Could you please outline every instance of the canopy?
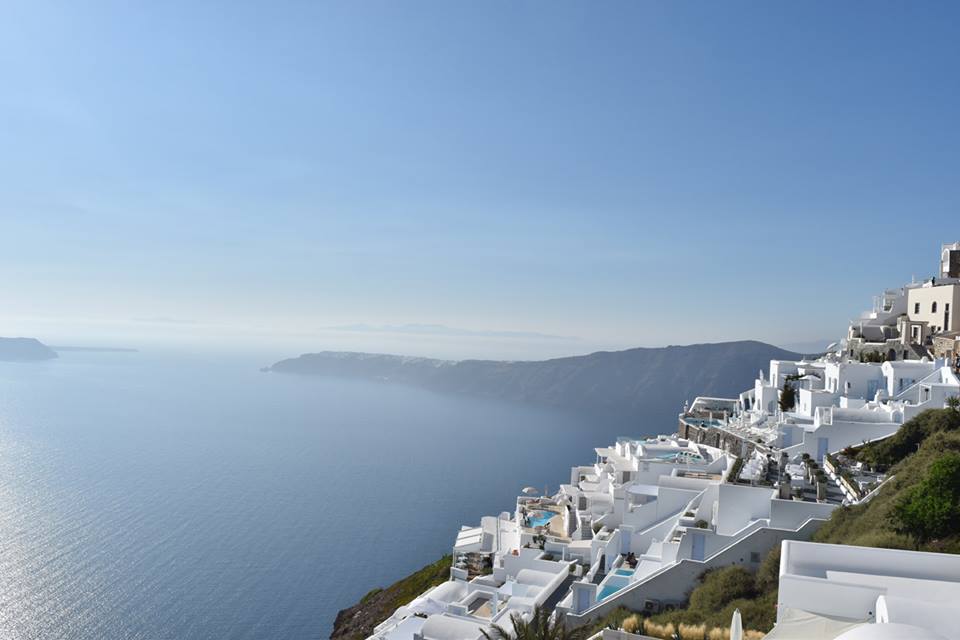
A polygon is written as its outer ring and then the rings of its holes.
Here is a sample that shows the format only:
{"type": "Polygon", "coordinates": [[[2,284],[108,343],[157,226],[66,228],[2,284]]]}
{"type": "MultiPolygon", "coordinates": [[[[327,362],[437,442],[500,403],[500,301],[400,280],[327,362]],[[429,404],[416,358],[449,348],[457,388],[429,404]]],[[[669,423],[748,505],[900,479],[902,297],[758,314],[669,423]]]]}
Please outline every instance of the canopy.
{"type": "Polygon", "coordinates": [[[478,552],[482,549],[483,535],[483,531],[481,527],[472,527],[474,528],[464,529],[458,532],[454,548],[458,552],[463,553],[478,552]]]}
{"type": "Polygon", "coordinates": [[[862,621],[841,620],[818,615],[801,610],[787,608],[771,632],[765,636],[765,640],[833,640],[845,632],[862,624],[862,621]]]}

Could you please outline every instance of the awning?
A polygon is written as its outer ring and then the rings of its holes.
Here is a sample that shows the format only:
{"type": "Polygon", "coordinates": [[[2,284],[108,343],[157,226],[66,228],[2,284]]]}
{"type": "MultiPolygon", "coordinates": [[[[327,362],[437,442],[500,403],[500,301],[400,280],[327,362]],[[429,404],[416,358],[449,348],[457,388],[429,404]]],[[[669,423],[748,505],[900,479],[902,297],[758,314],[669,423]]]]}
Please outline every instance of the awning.
{"type": "Polygon", "coordinates": [[[464,529],[458,532],[456,541],[454,547],[455,551],[462,553],[478,552],[482,549],[483,535],[483,531],[481,527],[472,527],[474,528],[464,529]]]}

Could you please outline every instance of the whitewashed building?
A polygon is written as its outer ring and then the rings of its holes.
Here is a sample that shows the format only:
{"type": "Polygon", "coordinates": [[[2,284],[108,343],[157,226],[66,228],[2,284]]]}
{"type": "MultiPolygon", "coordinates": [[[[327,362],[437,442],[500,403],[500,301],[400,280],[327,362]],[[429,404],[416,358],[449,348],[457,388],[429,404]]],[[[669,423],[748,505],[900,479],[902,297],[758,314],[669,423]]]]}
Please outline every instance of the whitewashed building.
{"type": "Polygon", "coordinates": [[[770,640],[949,640],[960,639],[960,625],[956,623],[955,603],[960,601],[960,556],[955,555],[791,541],[782,542],[776,625],[766,638],[770,640]]]}

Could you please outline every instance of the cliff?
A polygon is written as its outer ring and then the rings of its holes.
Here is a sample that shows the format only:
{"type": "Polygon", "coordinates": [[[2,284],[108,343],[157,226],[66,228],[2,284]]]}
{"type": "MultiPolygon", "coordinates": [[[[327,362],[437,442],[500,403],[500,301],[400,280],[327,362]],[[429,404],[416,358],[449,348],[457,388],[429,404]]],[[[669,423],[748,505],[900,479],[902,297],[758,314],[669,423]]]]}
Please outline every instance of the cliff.
{"type": "Polygon", "coordinates": [[[369,592],[355,605],[340,611],[336,618],[330,638],[340,640],[362,640],[371,634],[375,626],[390,617],[398,607],[405,605],[425,591],[448,580],[452,557],[448,555],[385,588],[376,588],[369,592]]]}
{"type": "Polygon", "coordinates": [[[407,384],[438,391],[463,393],[592,412],[618,417],[642,418],[658,425],[674,421],[684,402],[698,396],[734,396],[750,386],[758,371],[768,369],[770,359],[798,359],[800,355],[756,340],[653,348],[640,348],[539,361],[439,360],[388,355],[329,351],[307,354],[278,362],[268,369],[278,373],[348,377],[407,384]]]}

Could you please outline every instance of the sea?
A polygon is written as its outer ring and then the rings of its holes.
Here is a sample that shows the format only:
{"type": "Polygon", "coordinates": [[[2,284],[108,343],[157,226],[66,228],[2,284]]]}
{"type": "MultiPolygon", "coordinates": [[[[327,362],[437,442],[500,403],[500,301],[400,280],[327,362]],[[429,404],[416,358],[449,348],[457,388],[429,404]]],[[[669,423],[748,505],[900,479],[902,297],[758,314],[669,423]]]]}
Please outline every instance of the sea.
{"type": "Polygon", "coordinates": [[[556,490],[574,464],[593,464],[593,447],[606,445],[619,435],[641,435],[646,430],[626,422],[489,399],[436,393],[389,383],[263,373],[262,355],[147,351],[139,352],[62,352],[56,361],[0,364],[0,639],[327,638],[337,613],[377,586],[385,586],[449,552],[460,524],[477,524],[481,516],[513,510],[516,497],[526,485],[556,490]]]}

